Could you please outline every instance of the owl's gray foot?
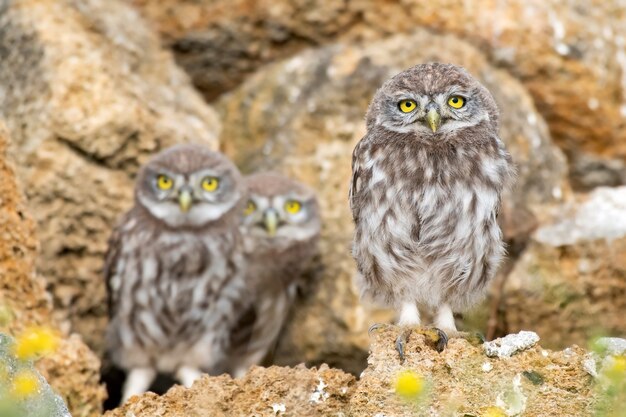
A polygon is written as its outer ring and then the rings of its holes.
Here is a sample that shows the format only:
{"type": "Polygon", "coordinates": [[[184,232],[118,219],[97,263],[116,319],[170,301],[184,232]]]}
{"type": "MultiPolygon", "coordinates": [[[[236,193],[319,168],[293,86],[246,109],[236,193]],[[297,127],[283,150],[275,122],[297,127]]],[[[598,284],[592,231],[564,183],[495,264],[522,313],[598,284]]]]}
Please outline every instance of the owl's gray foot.
{"type": "Polygon", "coordinates": [[[424,328],[420,329],[419,333],[423,335],[429,343],[433,345],[438,352],[442,352],[447,346],[449,338],[447,334],[442,330],[438,328],[434,327],[424,328]]]}
{"type": "Polygon", "coordinates": [[[442,352],[446,348],[448,341],[448,337],[445,332],[437,328],[431,327],[427,328],[421,327],[415,328],[404,328],[396,339],[395,346],[399,354],[400,359],[402,363],[405,361],[405,348],[410,336],[413,332],[423,335],[428,343],[434,347],[438,352],[442,352]]]}

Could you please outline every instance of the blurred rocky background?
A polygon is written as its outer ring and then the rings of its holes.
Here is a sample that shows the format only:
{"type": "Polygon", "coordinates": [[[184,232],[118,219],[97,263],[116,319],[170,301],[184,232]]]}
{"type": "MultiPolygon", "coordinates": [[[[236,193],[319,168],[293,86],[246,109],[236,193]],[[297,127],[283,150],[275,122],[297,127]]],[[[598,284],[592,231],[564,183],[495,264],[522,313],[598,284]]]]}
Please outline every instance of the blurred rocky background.
{"type": "MultiPolygon", "coordinates": [[[[352,228],[347,199],[352,148],[364,133],[364,115],[371,96],[387,77],[426,60],[452,62],[466,67],[491,90],[502,111],[502,136],[518,165],[519,179],[503,203],[503,225],[510,252],[487,301],[460,322],[493,338],[524,329],[538,331],[544,347],[559,349],[575,344],[585,347],[593,337],[626,335],[626,186],[626,94],[626,0],[447,0],[432,2],[397,0],[0,0],[0,118],[6,127],[1,135],[3,169],[0,308],[10,311],[1,328],[18,329],[33,322],[49,324],[67,335],[64,357],[45,359],[55,387],[68,403],[74,416],[99,416],[100,388],[97,383],[97,360],[82,341],[100,356],[106,319],[105,288],[101,274],[107,238],[119,215],[131,205],[132,182],[138,167],[153,154],[175,143],[196,142],[221,150],[234,159],[245,174],[260,169],[280,170],[304,181],[319,191],[324,220],[321,256],[281,338],[273,359],[280,365],[331,365],[358,376],[367,364],[370,324],[394,320],[390,313],[359,302],[352,280],[355,269],[349,250],[352,228]],[[77,391],[72,378],[95,392],[77,391]]],[[[341,384],[353,384],[348,376],[341,376],[341,384]]]]}

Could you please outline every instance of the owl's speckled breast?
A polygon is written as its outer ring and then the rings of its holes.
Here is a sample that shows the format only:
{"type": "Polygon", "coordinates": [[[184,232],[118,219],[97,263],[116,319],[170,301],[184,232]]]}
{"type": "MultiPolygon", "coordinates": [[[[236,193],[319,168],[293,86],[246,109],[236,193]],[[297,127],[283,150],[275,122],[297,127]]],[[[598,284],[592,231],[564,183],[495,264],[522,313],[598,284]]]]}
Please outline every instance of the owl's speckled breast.
{"type": "Polygon", "coordinates": [[[238,234],[231,232],[204,235],[192,232],[180,232],[139,230],[123,242],[115,275],[111,279],[112,283],[118,282],[118,302],[112,318],[111,339],[117,342],[113,359],[121,365],[143,363],[165,372],[171,372],[184,363],[206,369],[222,357],[221,351],[227,343],[228,330],[243,290],[242,267],[243,261],[236,248],[239,243],[238,234]]]}
{"type": "Polygon", "coordinates": [[[412,300],[431,307],[447,303],[456,311],[463,310],[481,297],[504,252],[496,216],[507,166],[506,155],[497,152],[497,145],[488,153],[464,146],[430,147],[418,141],[403,141],[388,145],[383,152],[380,146],[364,143],[359,150],[360,184],[355,198],[356,228],[353,252],[357,261],[363,293],[387,304],[397,305],[405,300],[412,300]]]}

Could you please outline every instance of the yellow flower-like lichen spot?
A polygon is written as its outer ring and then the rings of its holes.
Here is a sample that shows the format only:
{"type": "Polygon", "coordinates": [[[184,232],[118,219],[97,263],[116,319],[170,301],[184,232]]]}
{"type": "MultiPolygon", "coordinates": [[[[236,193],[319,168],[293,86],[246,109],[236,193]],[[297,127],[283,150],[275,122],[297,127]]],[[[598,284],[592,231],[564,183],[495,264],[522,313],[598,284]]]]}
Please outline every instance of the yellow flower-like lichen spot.
{"type": "Polygon", "coordinates": [[[499,407],[495,406],[492,406],[487,408],[479,415],[482,417],[506,417],[507,415],[504,410],[499,407]]]}
{"type": "Polygon", "coordinates": [[[618,380],[622,380],[626,379],[626,357],[622,356],[614,356],[612,362],[608,367],[606,373],[610,378],[618,380]]]}
{"type": "Polygon", "coordinates": [[[423,393],[424,389],[424,381],[422,377],[418,374],[412,371],[402,371],[397,377],[395,383],[395,390],[397,394],[405,399],[412,400],[416,399],[423,393]]]}
{"type": "Polygon", "coordinates": [[[18,398],[24,398],[32,395],[36,393],[39,387],[39,381],[36,375],[31,371],[20,371],[15,375],[13,379],[12,390],[13,394],[18,398]]]}
{"type": "Polygon", "coordinates": [[[17,357],[22,360],[30,360],[49,353],[55,350],[58,345],[58,337],[52,330],[45,328],[29,328],[18,337],[15,343],[14,352],[17,357]]]}

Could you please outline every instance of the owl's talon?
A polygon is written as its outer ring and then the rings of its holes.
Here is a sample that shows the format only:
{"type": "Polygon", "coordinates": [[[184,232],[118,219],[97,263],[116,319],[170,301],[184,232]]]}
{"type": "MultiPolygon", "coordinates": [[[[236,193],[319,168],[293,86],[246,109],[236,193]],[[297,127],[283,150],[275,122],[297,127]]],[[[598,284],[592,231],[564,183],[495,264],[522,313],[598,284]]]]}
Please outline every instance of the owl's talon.
{"type": "Polygon", "coordinates": [[[433,326],[428,328],[421,328],[417,331],[424,336],[429,343],[433,345],[438,352],[442,352],[447,346],[449,338],[447,334],[442,330],[433,326]]]}
{"type": "Polygon", "coordinates": [[[445,332],[437,328],[434,329],[438,332],[438,337],[439,337],[436,343],[436,350],[441,353],[447,346],[449,338],[445,332]]]}
{"type": "Polygon", "coordinates": [[[381,328],[385,327],[385,324],[381,323],[376,323],[372,325],[371,325],[368,330],[368,336],[371,336],[371,334],[381,328]]]}
{"type": "Polygon", "coordinates": [[[405,330],[400,333],[400,334],[396,339],[395,346],[396,350],[398,353],[400,358],[400,362],[403,364],[406,358],[405,355],[405,347],[409,336],[411,331],[409,330],[405,330]]]}

